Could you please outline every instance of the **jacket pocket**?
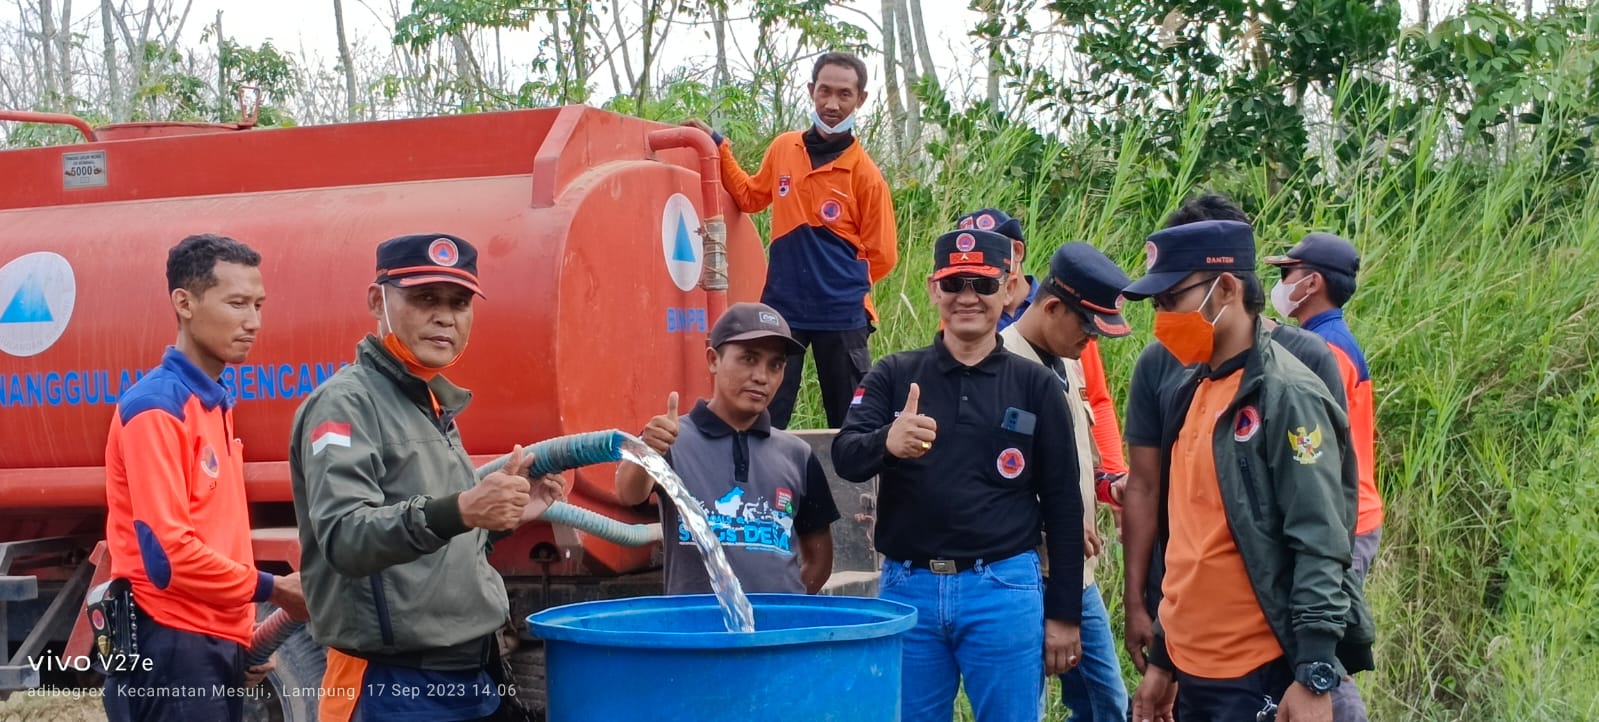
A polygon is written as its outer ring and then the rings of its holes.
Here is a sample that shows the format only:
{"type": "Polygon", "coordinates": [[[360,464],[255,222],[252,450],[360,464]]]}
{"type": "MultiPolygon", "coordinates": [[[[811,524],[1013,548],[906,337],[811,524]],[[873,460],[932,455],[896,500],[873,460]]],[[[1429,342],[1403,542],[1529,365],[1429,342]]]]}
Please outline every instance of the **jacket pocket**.
{"type": "Polygon", "coordinates": [[[376,574],[369,577],[373,598],[374,605],[382,641],[385,647],[392,647],[394,643],[394,637],[390,614],[381,574],[376,574]]]}

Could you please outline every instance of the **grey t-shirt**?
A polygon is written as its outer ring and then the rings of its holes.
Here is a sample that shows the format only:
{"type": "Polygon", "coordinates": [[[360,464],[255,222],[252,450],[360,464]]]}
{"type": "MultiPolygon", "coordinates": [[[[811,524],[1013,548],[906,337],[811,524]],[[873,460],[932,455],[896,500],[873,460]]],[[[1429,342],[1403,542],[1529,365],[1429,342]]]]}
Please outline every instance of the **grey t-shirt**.
{"type": "MultiPolygon", "coordinates": [[[[1123,437],[1129,446],[1159,447],[1162,436],[1162,416],[1178,390],[1181,373],[1186,370],[1158,341],[1147,344],[1136,361],[1130,383],[1124,419],[1123,437]]],[[[1325,340],[1318,335],[1293,326],[1279,324],[1271,332],[1271,339],[1284,347],[1322,380],[1340,407],[1347,410],[1347,401],[1337,363],[1325,340]]]]}
{"type": "MultiPolygon", "coordinates": [[[[772,429],[766,413],[747,431],[734,431],[701,401],[680,422],[679,434],[667,457],[689,492],[699,501],[746,593],[804,593],[798,538],[825,528],[840,517],[821,466],[807,442],[785,431],[772,429]]],[[[666,593],[671,594],[696,594],[712,592],[702,559],[674,505],[661,499],[666,593]]]]}

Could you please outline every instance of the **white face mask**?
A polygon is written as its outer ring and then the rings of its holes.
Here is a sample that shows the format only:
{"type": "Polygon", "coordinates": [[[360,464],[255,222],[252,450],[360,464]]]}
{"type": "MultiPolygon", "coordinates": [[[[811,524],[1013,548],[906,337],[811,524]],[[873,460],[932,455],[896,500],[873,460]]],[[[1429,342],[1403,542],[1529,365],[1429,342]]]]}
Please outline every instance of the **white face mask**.
{"type": "Polygon", "coordinates": [[[1291,317],[1293,313],[1302,303],[1304,299],[1293,300],[1292,295],[1298,285],[1303,284],[1304,278],[1297,282],[1291,283],[1280,281],[1272,290],[1270,296],[1274,308],[1281,317],[1286,318],[1291,317]]]}
{"type": "Polygon", "coordinates": [[[856,116],[853,112],[835,126],[830,126],[825,123],[814,108],[811,109],[811,119],[815,127],[820,131],[828,135],[836,135],[852,131],[856,121],[856,116]]]}

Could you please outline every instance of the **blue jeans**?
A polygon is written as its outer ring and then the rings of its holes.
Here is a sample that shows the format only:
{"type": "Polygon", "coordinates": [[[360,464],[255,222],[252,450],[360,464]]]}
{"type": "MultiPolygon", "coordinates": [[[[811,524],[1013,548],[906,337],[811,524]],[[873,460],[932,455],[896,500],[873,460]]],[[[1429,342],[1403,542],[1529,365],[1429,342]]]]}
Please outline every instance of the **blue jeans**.
{"type": "Polygon", "coordinates": [[[1043,585],[1037,553],[1032,551],[991,563],[979,562],[973,569],[955,574],[938,574],[890,560],[884,562],[879,597],[915,606],[919,615],[915,626],[903,637],[902,722],[950,722],[953,717],[953,703],[963,679],[977,722],[1036,722],[1043,683],[1043,585]]]}
{"type": "Polygon", "coordinates": [[[1069,722],[1122,722],[1127,719],[1129,698],[1122,676],[1106,607],[1096,583],[1083,590],[1081,631],[1082,659],[1078,665],[1060,677],[1062,701],[1071,711],[1069,722]]]}

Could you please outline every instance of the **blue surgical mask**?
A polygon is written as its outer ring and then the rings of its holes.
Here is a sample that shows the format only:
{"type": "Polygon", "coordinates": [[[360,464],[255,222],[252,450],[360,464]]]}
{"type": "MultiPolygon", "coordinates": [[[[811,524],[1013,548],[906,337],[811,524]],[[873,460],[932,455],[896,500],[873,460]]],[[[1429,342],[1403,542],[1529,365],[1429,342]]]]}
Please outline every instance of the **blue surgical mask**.
{"type": "Polygon", "coordinates": [[[823,133],[830,135],[836,135],[850,132],[855,127],[856,116],[853,112],[835,126],[829,126],[823,121],[816,110],[812,107],[810,117],[814,126],[823,133]]]}

